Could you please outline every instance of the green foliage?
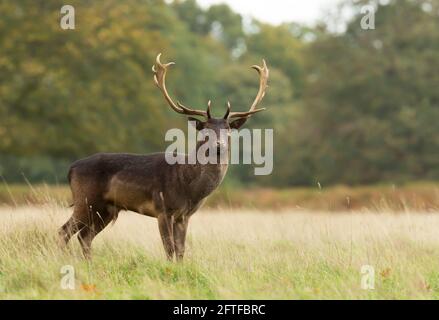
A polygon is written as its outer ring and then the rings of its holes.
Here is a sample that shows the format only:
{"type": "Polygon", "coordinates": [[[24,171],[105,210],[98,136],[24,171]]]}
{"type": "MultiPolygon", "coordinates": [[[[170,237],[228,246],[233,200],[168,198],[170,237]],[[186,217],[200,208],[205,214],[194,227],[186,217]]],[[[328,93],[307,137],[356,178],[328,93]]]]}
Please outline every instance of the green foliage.
{"type": "Polygon", "coordinates": [[[400,181],[412,179],[438,179],[439,126],[434,124],[439,118],[439,75],[435,70],[439,64],[439,18],[437,13],[422,10],[423,1],[392,1],[389,5],[379,7],[376,16],[376,30],[372,31],[359,28],[361,16],[356,16],[348,26],[347,31],[340,35],[331,35],[318,40],[309,47],[307,55],[309,67],[307,71],[309,80],[303,101],[304,109],[295,127],[298,134],[297,147],[302,147],[298,163],[308,162],[309,184],[315,180],[325,183],[343,182],[355,184],[376,182],[381,180],[400,181]]]}
{"type": "Polygon", "coordinates": [[[251,165],[233,166],[226,182],[233,185],[288,186],[342,183],[355,184],[439,179],[438,155],[439,149],[439,97],[437,68],[439,64],[439,25],[437,1],[391,1],[384,6],[377,1],[346,1],[344,5],[354,13],[344,32],[333,33],[324,25],[311,28],[292,23],[275,26],[255,21],[243,25],[242,17],[223,4],[203,9],[193,0],[166,2],[162,0],[136,0],[95,2],[76,0],[70,2],[76,9],[76,30],[62,30],[59,25],[61,1],[7,0],[1,2],[0,41],[0,173],[8,181],[23,181],[23,175],[32,181],[63,182],[69,162],[96,152],[130,152],[145,153],[165,149],[164,132],[171,127],[185,128],[185,119],[171,111],[153,84],[151,66],[157,53],[163,52],[163,61],[175,60],[178,64],[168,78],[168,88],[180,102],[202,109],[210,98],[213,102],[213,113],[218,116],[224,114],[226,101],[230,100],[234,110],[246,110],[257,92],[257,75],[248,68],[265,57],[271,70],[269,88],[263,104],[267,111],[251,118],[248,127],[274,129],[274,173],[267,177],[255,177],[251,165]],[[370,2],[377,7],[376,30],[362,30],[360,7],[370,2]]]}
{"type": "Polygon", "coordinates": [[[261,23],[257,23],[258,32],[249,35],[247,43],[249,54],[258,56],[262,58],[266,57],[269,61],[271,65],[283,71],[284,73],[290,80],[296,93],[299,94],[303,85],[303,79],[302,68],[303,64],[302,57],[302,50],[303,44],[296,38],[294,36],[288,25],[274,26],[261,23]]]}

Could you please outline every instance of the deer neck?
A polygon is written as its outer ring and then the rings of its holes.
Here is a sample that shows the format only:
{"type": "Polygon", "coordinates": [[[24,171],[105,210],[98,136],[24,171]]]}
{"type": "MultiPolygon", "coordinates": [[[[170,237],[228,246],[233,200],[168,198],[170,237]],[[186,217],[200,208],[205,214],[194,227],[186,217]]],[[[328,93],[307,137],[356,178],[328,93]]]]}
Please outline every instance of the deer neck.
{"type": "MultiPolygon", "coordinates": [[[[198,162],[193,166],[194,171],[195,175],[194,175],[189,183],[190,188],[191,188],[194,195],[203,198],[207,196],[215,190],[221,183],[227,171],[228,167],[228,158],[227,161],[216,161],[219,163],[212,163],[202,164],[198,162]]],[[[228,155],[225,156],[228,157],[228,155]]]]}
{"type": "Polygon", "coordinates": [[[227,171],[228,165],[226,164],[207,164],[203,165],[201,164],[197,164],[196,175],[189,185],[192,193],[195,198],[202,199],[206,197],[214,191],[221,183],[227,171]]]}

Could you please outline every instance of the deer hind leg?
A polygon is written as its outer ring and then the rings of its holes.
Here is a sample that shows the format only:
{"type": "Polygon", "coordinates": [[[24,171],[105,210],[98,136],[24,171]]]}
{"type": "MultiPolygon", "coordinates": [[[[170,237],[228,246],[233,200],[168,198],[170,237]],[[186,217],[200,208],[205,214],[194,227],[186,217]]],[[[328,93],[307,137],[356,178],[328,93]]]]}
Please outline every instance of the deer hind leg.
{"type": "Polygon", "coordinates": [[[188,225],[189,219],[188,217],[182,217],[175,221],[173,225],[173,232],[175,248],[176,255],[177,261],[182,261],[185,251],[185,244],[188,225]]]}
{"type": "Polygon", "coordinates": [[[66,223],[58,230],[59,240],[59,245],[61,248],[65,248],[72,236],[82,229],[86,225],[81,221],[81,217],[86,215],[86,208],[80,208],[79,206],[75,206],[74,211],[72,215],[66,223]]]}
{"type": "Polygon", "coordinates": [[[166,213],[162,213],[158,217],[157,216],[159,229],[162,240],[168,260],[172,261],[174,255],[175,249],[173,233],[173,219],[172,215],[167,215],[166,213]]]}
{"type": "Polygon", "coordinates": [[[91,244],[93,240],[111,221],[116,219],[119,211],[119,209],[113,206],[104,206],[99,210],[94,210],[91,207],[89,214],[86,224],[79,232],[78,237],[84,256],[87,260],[91,258],[91,244]]]}

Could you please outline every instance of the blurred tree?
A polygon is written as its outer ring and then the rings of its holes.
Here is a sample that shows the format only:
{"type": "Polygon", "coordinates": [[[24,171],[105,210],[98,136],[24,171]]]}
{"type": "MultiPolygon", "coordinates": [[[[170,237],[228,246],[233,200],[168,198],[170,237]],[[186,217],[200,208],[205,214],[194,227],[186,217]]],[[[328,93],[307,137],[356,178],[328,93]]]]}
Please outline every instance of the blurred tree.
{"type": "Polygon", "coordinates": [[[179,66],[172,69],[168,78],[169,90],[178,100],[197,108],[205,108],[208,98],[213,100],[213,114],[224,115],[226,101],[230,100],[235,111],[248,109],[255,96],[258,84],[257,74],[248,67],[266,58],[271,71],[268,92],[262,104],[268,110],[253,117],[246,127],[274,129],[274,172],[268,177],[253,176],[253,166],[232,166],[228,181],[235,183],[281,186],[339,183],[355,184],[422,179],[439,179],[438,153],[439,149],[439,73],[439,4],[437,0],[346,1],[341,7],[354,14],[345,26],[332,33],[328,24],[311,28],[292,23],[275,26],[255,21],[243,28],[242,17],[223,4],[203,9],[193,0],[137,0],[94,2],[83,0],[70,1],[76,10],[76,30],[62,30],[59,25],[62,0],[5,0],[0,2],[0,163],[0,173],[10,181],[22,181],[22,173],[32,181],[64,181],[66,168],[71,160],[100,151],[143,153],[165,149],[164,132],[171,127],[186,127],[186,118],[177,115],[167,106],[152,80],[151,66],[157,54],[163,52],[163,61],[176,61],[179,66]],[[377,9],[375,30],[361,30],[361,7],[370,3],[377,9]]]}
{"type": "Polygon", "coordinates": [[[278,26],[274,26],[258,22],[256,22],[257,32],[249,34],[246,41],[247,45],[247,54],[256,57],[269,59],[270,65],[281,70],[290,80],[294,88],[296,97],[300,97],[303,85],[303,70],[302,72],[303,59],[302,52],[303,44],[293,33],[289,25],[285,24],[278,26]]]}
{"type": "Polygon", "coordinates": [[[205,11],[201,9],[195,0],[175,0],[171,4],[179,18],[183,20],[186,24],[191,32],[204,36],[208,34],[210,30],[205,11]]]}
{"type": "Polygon", "coordinates": [[[244,39],[244,35],[242,23],[242,16],[232,11],[227,5],[223,4],[219,4],[210,6],[206,13],[207,23],[209,27],[209,31],[225,45],[229,49],[234,49],[238,47],[243,44],[244,39]]]}
{"type": "MultiPolygon", "coordinates": [[[[174,13],[165,2],[157,0],[130,0],[122,2],[113,0],[100,3],[78,0],[71,3],[76,9],[76,29],[66,31],[59,27],[60,12],[63,2],[58,0],[44,1],[23,0],[18,3],[14,1],[3,1],[0,6],[2,16],[0,34],[0,154],[18,157],[32,157],[42,155],[59,159],[72,159],[99,151],[109,151],[146,152],[164,148],[163,131],[171,125],[181,125],[185,121],[170,111],[160,94],[153,84],[151,67],[158,52],[166,52],[164,59],[175,59],[185,68],[177,68],[170,80],[170,85],[178,98],[190,104],[205,103],[210,71],[199,39],[188,31],[184,23],[179,23],[174,13]]],[[[29,166],[37,167],[32,161],[29,166]]]]}
{"type": "MultiPolygon", "coordinates": [[[[361,18],[360,7],[369,2],[362,1],[351,4],[358,13],[348,25],[345,33],[321,37],[310,46],[307,56],[308,68],[307,86],[304,96],[302,115],[293,133],[297,137],[296,148],[301,154],[295,165],[313,174],[306,174],[309,184],[318,180],[325,183],[371,183],[381,181],[404,181],[408,179],[438,179],[439,126],[433,124],[439,117],[439,74],[435,71],[439,65],[439,26],[438,11],[427,10],[425,4],[432,1],[418,1],[398,0],[381,6],[377,2],[376,30],[363,30],[359,27],[361,18]]],[[[296,174],[292,173],[291,181],[295,180],[296,174]]]]}
{"type": "Polygon", "coordinates": [[[223,44],[226,48],[231,50],[236,48],[241,45],[244,40],[244,34],[241,15],[234,12],[226,4],[218,4],[210,6],[206,11],[202,10],[195,0],[176,0],[172,2],[172,6],[175,10],[177,14],[187,25],[191,32],[195,33],[201,36],[205,36],[210,35],[223,44]]]}

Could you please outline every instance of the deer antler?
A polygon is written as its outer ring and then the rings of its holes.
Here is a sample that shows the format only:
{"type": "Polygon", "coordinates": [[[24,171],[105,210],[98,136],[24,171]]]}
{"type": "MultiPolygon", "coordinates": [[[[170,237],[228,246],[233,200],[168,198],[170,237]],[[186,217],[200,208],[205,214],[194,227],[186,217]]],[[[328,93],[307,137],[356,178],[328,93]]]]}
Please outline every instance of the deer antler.
{"type": "Polygon", "coordinates": [[[175,64],[174,62],[165,63],[165,64],[161,63],[160,59],[161,53],[156,56],[156,63],[153,65],[152,70],[154,74],[154,81],[156,85],[160,90],[164,96],[166,100],[173,110],[181,114],[202,116],[206,118],[210,118],[210,100],[208,106],[208,111],[196,110],[186,107],[177,101],[177,103],[174,102],[167,92],[165,80],[167,71],[169,67],[175,64]]]}
{"type": "Polygon", "coordinates": [[[256,70],[259,74],[260,79],[259,88],[257,95],[253,103],[250,108],[248,112],[230,112],[230,108],[228,104],[228,110],[226,114],[228,117],[225,116],[225,118],[244,118],[249,117],[254,114],[265,110],[265,108],[255,109],[257,105],[261,102],[265,94],[265,91],[268,86],[267,84],[269,75],[269,70],[266,64],[265,60],[262,60],[263,64],[262,67],[253,64],[252,68],[256,70]]]}

